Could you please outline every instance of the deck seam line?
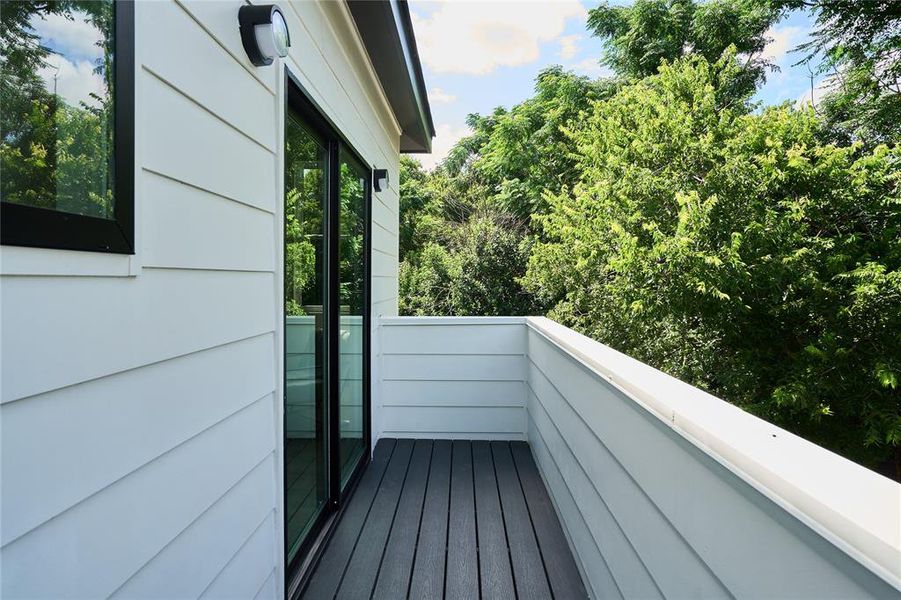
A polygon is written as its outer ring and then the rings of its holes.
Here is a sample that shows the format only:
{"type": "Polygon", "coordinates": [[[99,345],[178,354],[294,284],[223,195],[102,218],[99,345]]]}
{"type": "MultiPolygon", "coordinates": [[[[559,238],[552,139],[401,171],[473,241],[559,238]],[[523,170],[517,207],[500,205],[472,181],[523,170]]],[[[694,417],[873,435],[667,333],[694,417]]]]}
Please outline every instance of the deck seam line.
{"type": "Polygon", "coordinates": [[[476,556],[477,578],[477,586],[480,600],[482,596],[481,563],[481,556],[482,554],[479,539],[478,510],[475,475],[475,462],[473,458],[472,442],[471,440],[467,442],[469,448],[471,469],[473,504],[473,515],[476,543],[476,556]]]}
{"type": "Polygon", "coordinates": [[[376,588],[387,548],[391,538],[391,534],[395,523],[398,509],[405,490],[408,475],[415,451],[415,443],[414,441],[405,470],[404,477],[401,484],[388,532],[382,549],[379,563],[369,594],[370,600],[372,599],[376,588]]]}
{"type": "Polygon", "coordinates": [[[454,445],[452,440],[450,443],[450,455],[448,467],[448,491],[445,533],[444,566],[442,593],[442,598],[446,598],[447,586],[447,578],[449,551],[449,537],[451,509],[452,487],[453,463],[454,445]]]}
{"type": "Polygon", "coordinates": [[[539,555],[545,575],[549,591],[553,600],[555,596],[551,582],[541,544],[534,521],[525,492],[522,480],[516,460],[513,453],[512,444],[508,443],[510,449],[511,461],[519,483],[519,487],[530,523],[535,541],[536,546],[539,552],[539,555]]]}
{"type": "MultiPolygon", "coordinates": [[[[392,446],[391,451],[386,461],[385,468],[379,479],[378,485],[376,487],[373,496],[359,530],[356,534],[353,546],[349,554],[334,592],[331,596],[333,600],[337,595],[343,583],[345,575],[357,546],[361,535],[370,514],[379,490],[390,465],[391,460],[397,447],[397,439],[392,446]]],[[[338,523],[335,527],[337,530],[338,523]]]]}
{"type": "MultiPolygon", "coordinates": [[[[501,523],[503,527],[508,561],[510,565],[511,581],[514,593],[514,599],[518,600],[519,595],[516,582],[515,569],[512,558],[512,550],[507,529],[506,516],[497,473],[497,468],[494,449],[494,445],[489,440],[487,444],[491,458],[491,464],[494,475],[495,485],[500,511],[501,523]]],[[[505,442],[509,446],[509,442],[505,442]]]]}
{"type": "Polygon", "coordinates": [[[433,462],[435,446],[435,440],[431,440],[431,444],[430,451],[428,469],[426,475],[426,479],[421,502],[419,520],[413,552],[410,571],[407,583],[407,590],[404,597],[409,598],[411,590],[413,578],[415,573],[415,568],[419,545],[419,541],[421,533],[421,528],[425,510],[425,503],[428,493],[431,473],[431,469],[433,462]]]}

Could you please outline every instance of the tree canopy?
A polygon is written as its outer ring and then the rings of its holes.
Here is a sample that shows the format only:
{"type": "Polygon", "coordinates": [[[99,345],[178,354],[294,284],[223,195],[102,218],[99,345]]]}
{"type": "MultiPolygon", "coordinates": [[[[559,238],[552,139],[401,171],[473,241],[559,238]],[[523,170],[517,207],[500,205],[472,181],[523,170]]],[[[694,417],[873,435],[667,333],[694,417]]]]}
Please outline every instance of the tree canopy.
{"type": "Polygon", "coordinates": [[[602,60],[620,76],[635,79],[654,75],[663,61],[670,62],[685,56],[700,56],[711,62],[718,61],[728,48],[734,47],[733,59],[741,67],[730,81],[739,97],[751,93],[775,65],[761,54],[768,41],[767,30],[783,16],[784,10],[777,3],[764,0],[637,0],[633,5],[612,7],[607,1],[589,11],[588,27],[597,37],[608,41],[602,60]]]}
{"type": "Polygon", "coordinates": [[[533,96],[510,108],[468,118],[473,133],[459,142],[431,174],[406,158],[401,169],[401,311],[407,314],[543,314],[855,460],[901,480],[901,151],[898,147],[899,12],[897,1],[791,0],[639,0],[625,8],[605,3],[590,12],[588,27],[606,42],[603,58],[615,76],[591,81],[555,66],[540,73],[533,96]],[[759,106],[750,99],[772,67],[762,56],[768,30],[785,15],[804,6],[817,22],[812,42],[800,49],[800,60],[824,59],[822,72],[834,75],[827,97],[811,106],[759,106]]]}
{"type": "Polygon", "coordinates": [[[811,63],[821,59],[814,72],[827,76],[825,97],[819,106],[827,123],[832,138],[844,143],[859,141],[866,143],[896,143],[901,137],[901,3],[897,0],[780,0],[785,8],[809,8],[816,21],[811,41],[798,47],[803,53],[802,62],[811,63]]]}
{"type": "Polygon", "coordinates": [[[583,175],[574,189],[551,197],[551,210],[538,218],[549,241],[537,243],[531,254],[526,286],[554,306],[549,316],[745,408],[857,459],[865,459],[867,446],[896,444],[901,431],[895,382],[901,367],[901,206],[897,150],[881,146],[871,152],[817,143],[821,125],[812,110],[772,107],[759,114],[717,106],[716,80],[736,74],[729,56],[713,65],[702,58],[682,59],[597,105],[585,127],[575,132],[583,175]]]}

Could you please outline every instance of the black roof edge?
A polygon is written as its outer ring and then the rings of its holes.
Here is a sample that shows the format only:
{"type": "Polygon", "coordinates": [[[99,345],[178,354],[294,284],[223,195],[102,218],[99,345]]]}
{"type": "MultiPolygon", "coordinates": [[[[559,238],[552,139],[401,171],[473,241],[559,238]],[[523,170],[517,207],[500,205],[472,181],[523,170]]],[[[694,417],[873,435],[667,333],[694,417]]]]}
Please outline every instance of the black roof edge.
{"type": "Polygon", "coordinates": [[[405,153],[427,153],[431,151],[431,142],[435,132],[411,17],[407,0],[348,0],[347,3],[368,54],[401,129],[400,150],[405,153]]]}

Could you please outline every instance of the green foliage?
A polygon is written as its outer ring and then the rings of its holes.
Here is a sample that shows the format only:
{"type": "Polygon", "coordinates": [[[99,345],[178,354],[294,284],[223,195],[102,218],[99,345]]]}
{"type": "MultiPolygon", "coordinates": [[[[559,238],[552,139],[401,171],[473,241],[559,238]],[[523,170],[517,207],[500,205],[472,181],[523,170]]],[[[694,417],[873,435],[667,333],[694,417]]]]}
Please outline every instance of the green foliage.
{"type": "Polygon", "coordinates": [[[409,157],[403,156],[400,161],[399,254],[400,261],[404,261],[410,253],[422,248],[429,240],[436,238],[443,225],[439,204],[436,200],[431,180],[418,161],[409,157]]]}
{"type": "Polygon", "coordinates": [[[423,247],[415,263],[408,260],[401,263],[399,274],[399,313],[405,315],[455,315],[452,287],[459,274],[458,264],[447,250],[439,244],[430,242],[423,247]]]}
{"type": "Polygon", "coordinates": [[[830,127],[831,137],[846,144],[855,139],[871,145],[878,143],[897,143],[901,136],[901,3],[895,0],[779,0],[786,9],[809,8],[815,17],[816,25],[810,42],[799,47],[806,53],[802,62],[821,60],[815,71],[819,74],[826,74],[833,80],[826,97],[817,107],[823,114],[830,127]]]}
{"type": "Polygon", "coordinates": [[[534,308],[532,297],[525,292],[518,280],[525,273],[531,242],[522,232],[522,227],[508,216],[497,214],[482,214],[446,233],[444,245],[430,242],[412,259],[401,263],[400,279],[401,313],[416,315],[519,315],[532,313],[534,308]]]}
{"type": "Polygon", "coordinates": [[[532,241],[531,214],[546,211],[545,193],[573,183],[577,177],[574,144],[566,133],[590,108],[593,102],[611,96],[616,84],[603,80],[593,81],[553,67],[539,73],[534,96],[508,110],[498,109],[489,117],[471,115],[468,122],[474,133],[459,142],[437,170],[427,175],[413,159],[401,160],[400,196],[401,313],[406,314],[502,315],[507,314],[530,314],[540,310],[532,295],[524,291],[517,278],[524,274],[532,241]]]}
{"type": "Polygon", "coordinates": [[[540,72],[536,81],[534,96],[506,111],[498,109],[490,120],[471,120],[477,128],[476,138],[483,138],[478,151],[471,161],[471,171],[479,189],[486,194],[489,206],[510,214],[528,223],[531,214],[543,212],[546,208],[543,194],[574,182],[577,176],[573,154],[574,148],[566,133],[596,101],[609,97],[615,92],[615,84],[608,80],[593,80],[564,71],[561,67],[551,67],[540,72]]]}
{"type": "Polygon", "coordinates": [[[881,146],[869,153],[856,146],[819,145],[821,124],[814,113],[780,105],[752,115],[744,105],[725,107],[716,92],[728,78],[742,76],[728,53],[714,65],[697,56],[661,66],[659,73],[624,88],[609,101],[597,103],[585,126],[572,134],[581,157],[581,180],[575,187],[550,197],[550,213],[536,217],[548,239],[533,247],[526,286],[554,306],[549,315],[561,322],[852,458],[871,464],[886,460],[901,438],[901,399],[894,385],[901,355],[901,209],[898,166],[901,152],[881,146]]]}
{"type": "Polygon", "coordinates": [[[305,315],[304,305],[319,306],[323,304],[321,273],[317,271],[317,254],[323,253],[324,211],[325,183],[322,168],[323,162],[322,149],[303,127],[292,120],[288,122],[285,131],[286,157],[285,166],[285,211],[284,234],[285,238],[284,257],[285,278],[284,283],[285,309],[287,315],[305,315]]]}
{"type": "Polygon", "coordinates": [[[898,12],[888,2],[814,1],[820,28],[808,50],[828,53],[831,67],[844,75],[838,88],[816,111],[784,105],[757,110],[749,98],[772,66],[760,57],[768,31],[785,13],[810,0],[639,0],[623,8],[604,4],[590,12],[589,26],[607,42],[605,59],[619,78],[593,81],[553,68],[540,73],[534,96],[509,109],[468,117],[473,134],[461,140],[435,172],[427,175],[412,162],[402,168],[401,309],[404,314],[547,314],[567,325],[857,461],[901,479],[901,177],[901,151],[895,144],[901,116],[897,111],[898,12]]]}
{"type": "Polygon", "coordinates": [[[41,44],[41,39],[31,28],[31,20],[53,14],[71,20],[84,19],[105,37],[97,43],[103,47],[103,53],[94,70],[103,76],[107,91],[113,89],[111,43],[112,2],[5,2],[0,15],[0,72],[0,170],[3,174],[0,184],[0,197],[2,201],[110,219],[113,215],[112,146],[112,95],[94,96],[91,105],[74,106],[47,90],[37,69],[49,65],[51,50],[41,44]]]}
{"type": "Polygon", "coordinates": [[[286,192],[285,251],[284,261],[285,267],[285,282],[286,314],[291,315],[302,315],[304,312],[298,300],[303,297],[303,292],[309,285],[315,281],[316,249],[309,241],[297,216],[297,204],[301,195],[299,190],[295,188],[289,188],[286,192]]]}
{"type": "Polygon", "coordinates": [[[588,27],[596,36],[608,41],[603,61],[622,77],[637,79],[653,75],[664,61],[671,62],[685,56],[701,56],[709,62],[716,62],[730,46],[746,58],[735,63],[741,65],[739,73],[729,81],[735,85],[735,94],[741,98],[751,93],[774,65],[760,55],[767,42],[766,31],[781,18],[784,12],[770,0],[710,0],[704,3],[697,0],[638,0],[629,6],[611,6],[606,2],[589,11],[588,27]]]}

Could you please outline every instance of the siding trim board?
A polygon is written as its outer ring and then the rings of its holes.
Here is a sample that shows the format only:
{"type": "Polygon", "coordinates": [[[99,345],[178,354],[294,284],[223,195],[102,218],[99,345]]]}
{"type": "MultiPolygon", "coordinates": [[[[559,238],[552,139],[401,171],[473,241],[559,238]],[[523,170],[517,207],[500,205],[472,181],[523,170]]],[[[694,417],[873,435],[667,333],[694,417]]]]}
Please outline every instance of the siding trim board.
{"type": "Polygon", "coordinates": [[[543,317],[391,317],[378,319],[381,332],[378,387],[382,401],[380,436],[482,440],[494,436],[528,440],[583,574],[597,596],[656,597],[778,595],[894,597],[901,588],[900,526],[901,486],[543,317]],[[506,384],[502,404],[479,386],[506,384]],[[490,413],[502,407],[523,416],[499,421],[490,413]],[[507,359],[519,359],[520,367],[497,368],[507,359]],[[445,411],[461,411],[468,417],[458,421],[445,411]]]}

